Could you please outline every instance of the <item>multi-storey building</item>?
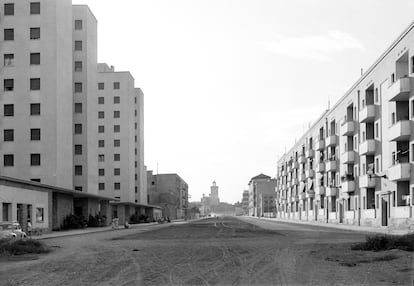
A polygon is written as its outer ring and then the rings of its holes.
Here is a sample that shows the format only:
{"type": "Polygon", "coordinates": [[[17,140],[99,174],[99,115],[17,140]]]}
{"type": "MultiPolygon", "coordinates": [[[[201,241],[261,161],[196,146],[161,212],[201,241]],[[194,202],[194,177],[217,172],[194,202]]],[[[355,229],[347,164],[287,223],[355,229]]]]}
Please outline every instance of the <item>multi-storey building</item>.
{"type": "Polygon", "coordinates": [[[158,206],[162,208],[162,214],[165,218],[176,219],[187,218],[188,202],[188,185],[178,174],[158,174],[154,175],[151,170],[147,172],[148,188],[148,199],[150,204],[158,206]]]}
{"type": "MultiPolygon", "coordinates": [[[[10,1],[0,0],[0,30],[4,34],[0,48],[2,60],[0,96],[0,140],[0,175],[39,182],[47,185],[76,190],[106,198],[110,197],[118,201],[113,207],[115,216],[125,219],[132,213],[148,213],[152,207],[147,205],[146,171],[144,165],[143,92],[134,86],[134,80],[129,72],[115,72],[113,67],[97,63],[97,21],[87,5],[72,5],[70,0],[10,1]]],[[[84,204],[84,209],[92,209],[84,204]]]]}
{"type": "Polygon", "coordinates": [[[276,183],[276,179],[271,179],[271,177],[263,174],[259,174],[251,179],[249,183],[248,213],[251,216],[264,216],[266,213],[266,216],[273,216],[269,214],[274,213],[274,202],[276,194],[275,191],[276,183]]]}
{"type": "Polygon", "coordinates": [[[56,1],[52,0],[33,1],[10,1],[0,0],[0,30],[2,34],[2,41],[0,47],[0,55],[2,59],[2,67],[0,71],[0,110],[0,132],[1,136],[0,151],[1,162],[0,167],[0,175],[35,181],[67,188],[73,187],[72,119],[72,38],[67,36],[72,34],[72,25],[71,0],[56,1]]]}
{"type": "Polygon", "coordinates": [[[360,225],[391,227],[407,227],[414,222],[413,214],[414,188],[414,170],[412,166],[414,159],[414,134],[413,130],[414,106],[414,22],[397,39],[332,108],[326,111],[282,158],[278,161],[277,180],[277,200],[278,216],[293,219],[360,225]]]}
{"type": "Polygon", "coordinates": [[[73,30],[72,34],[73,42],[73,64],[73,125],[74,134],[73,137],[73,157],[74,167],[73,185],[76,190],[98,194],[98,146],[96,139],[98,134],[97,113],[97,39],[97,21],[87,5],[74,5],[72,8],[72,20],[73,30]]]}
{"type": "Polygon", "coordinates": [[[242,204],[243,215],[248,215],[249,203],[249,190],[245,190],[244,192],[243,190],[242,200],[241,204],[242,204]]]}

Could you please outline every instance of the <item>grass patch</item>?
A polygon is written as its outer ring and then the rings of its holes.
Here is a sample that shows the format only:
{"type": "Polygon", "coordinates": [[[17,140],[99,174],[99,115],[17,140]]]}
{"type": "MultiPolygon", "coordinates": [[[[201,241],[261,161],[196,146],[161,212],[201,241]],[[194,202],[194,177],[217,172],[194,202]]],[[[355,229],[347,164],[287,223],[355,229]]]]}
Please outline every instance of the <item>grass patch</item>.
{"type": "Polygon", "coordinates": [[[366,241],[362,243],[355,244],[350,248],[353,250],[360,250],[379,251],[383,251],[387,250],[396,249],[407,251],[414,251],[414,234],[409,234],[400,236],[390,235],[383,235],[367,236],[366,241]]]}
{"type": "Polygon", "coordinates": [[[29,239],[22,239],[18,240],[10,239],[2,239],[0,242],[0,255],[15,255],[32,254],[36,254],[47,253],[51,250],[43,243],[37,240],[29,239]]]}

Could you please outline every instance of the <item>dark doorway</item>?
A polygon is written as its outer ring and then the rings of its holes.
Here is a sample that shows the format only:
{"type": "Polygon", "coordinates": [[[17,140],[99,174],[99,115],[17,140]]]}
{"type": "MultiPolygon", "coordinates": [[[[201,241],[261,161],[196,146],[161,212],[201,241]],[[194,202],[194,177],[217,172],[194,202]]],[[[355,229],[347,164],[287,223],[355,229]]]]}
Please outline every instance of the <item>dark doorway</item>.
{"type": "Polygon", "coordinates": [[[381,199],[382,203],[382,226],[388,226],[388,199],[386,197],[382,197],[381,199]]]}

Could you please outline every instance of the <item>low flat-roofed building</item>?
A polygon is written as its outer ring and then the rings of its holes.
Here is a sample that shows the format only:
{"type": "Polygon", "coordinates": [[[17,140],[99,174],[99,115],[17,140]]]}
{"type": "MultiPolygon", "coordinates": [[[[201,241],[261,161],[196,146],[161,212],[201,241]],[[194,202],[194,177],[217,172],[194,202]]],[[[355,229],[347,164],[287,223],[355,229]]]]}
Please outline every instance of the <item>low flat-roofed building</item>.
{"type": "Polygon", "coordinates": [[[109,202],[112,198],[49,185],[8,177],[0,176],[0,222],[5,221],[18,221],[24,230],[26,230],[29,219],[33,228],[46,232],[62,228],[64,219],[71,214],[83,215],[87,219],[90,214],[94,216],[98,214],[106,217],[105,224],[107,225],[112,221],[111,210],[109,202]]]}

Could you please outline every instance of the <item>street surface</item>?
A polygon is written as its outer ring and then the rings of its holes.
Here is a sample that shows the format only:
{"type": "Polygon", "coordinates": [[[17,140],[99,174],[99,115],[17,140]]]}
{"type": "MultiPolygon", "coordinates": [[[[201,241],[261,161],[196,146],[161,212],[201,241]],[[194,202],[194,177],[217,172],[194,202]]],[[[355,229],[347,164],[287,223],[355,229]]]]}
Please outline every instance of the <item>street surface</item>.
{"type": "Polygon", "coordinates": [[[52,253],[39,256],[37,260],[15,261],[0,261],[0,285],[413,285],[414,267],[413,253],[401,251],[371,252],[350,250],[350,244],[365,240],[365,234],[361,233],[323,227],[276,222],[262,219],[225,217],[226,218],[209,218],[188,223],[153,225],[137,229],[119,230],[43,240],[54,249],[52,253]]]}

